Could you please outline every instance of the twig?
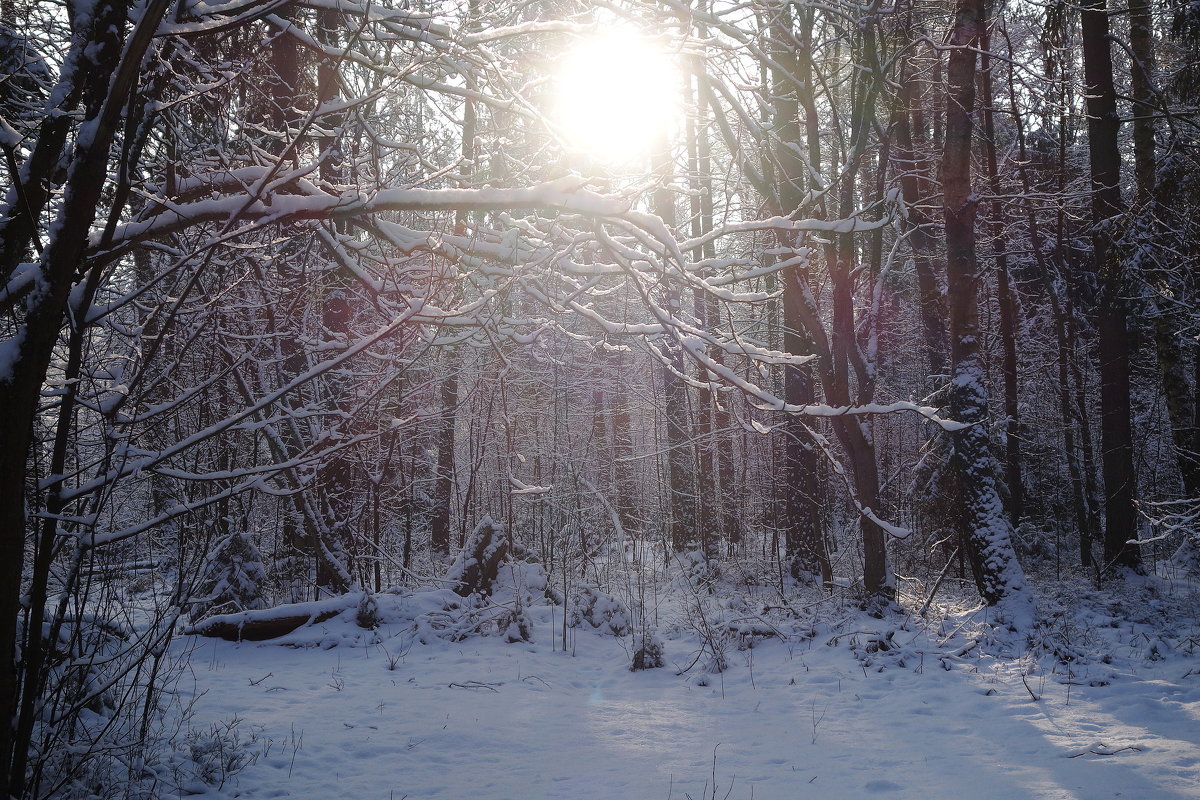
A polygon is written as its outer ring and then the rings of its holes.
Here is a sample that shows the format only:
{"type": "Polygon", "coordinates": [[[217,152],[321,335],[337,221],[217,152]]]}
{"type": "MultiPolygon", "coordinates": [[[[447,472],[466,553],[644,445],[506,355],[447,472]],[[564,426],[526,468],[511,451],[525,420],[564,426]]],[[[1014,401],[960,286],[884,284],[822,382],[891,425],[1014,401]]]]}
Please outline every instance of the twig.
{"type": "Polygon", "coordinates": [[[448,684],[448,688],[479,689],[487,689],[494,692],[498,692],[497,686],[502,684],[491,684],[472,680],[465,683],[452,683],[448,684]]]}
{"type": "Polygon", "coordinates": [[[935,596],[946,576],[954,560],[957,556],[960,548],[956,546],[945,565],[938,576],[928,596],[919,613],[920,616],[924,616],[932,603],[935,596]]]}
{"type": "Polygon", "coordinates": [[[1126,750],[1141,751],[1140,747],[1130,745],[1114,749],[1109,748],[1101,744],[1094,747],[1084,750],[1067,757],[1076,758],[1090,754],[1104,756],[1114,755],[1126,750]]]}

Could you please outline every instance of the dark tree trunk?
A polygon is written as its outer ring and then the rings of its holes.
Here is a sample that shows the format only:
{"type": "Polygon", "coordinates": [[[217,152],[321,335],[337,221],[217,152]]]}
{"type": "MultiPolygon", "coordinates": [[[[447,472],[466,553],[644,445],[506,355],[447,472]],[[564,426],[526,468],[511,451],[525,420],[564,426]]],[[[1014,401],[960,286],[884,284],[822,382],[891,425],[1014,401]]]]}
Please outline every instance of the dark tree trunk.
{"type": "Polygon", "coordinates": [[[947,254],[947,268],[952,374],[949,396],[952,418],[968,426],[953,432],[953,462],[962,496],[965,545],[979,593],[990,605],[1001,606],[1009,624],[1027,617],[1029,600],[1023,574],[1011,542],[1011,531],[1004,514],[993,471],[988,423],[988,398],[980,349],[977,260],[975,227],[978,200],[971,187],[971,161],[977,54],[986,17],[984,0],[959,0],[949,41],[948,86],[942,167],[947,254]]]}
{"type": "MultiPolygon", "coordinates": [[[[1028,199],[1025,204],[1028,231],[1041,282],[1050,303],[1058,354],[1056,362],[1058,383],[1057,390],[1059,410],[1063,434],[1063,448],[1066,459],[1071,492],[1072,512],[1079,540],[1081,565],[1088,568],[1092,565],[1089,507],[1079,449],[1076,442],[1076,421],[1073,409],[1070,372],[1075,353],[1070,314],[1063,294],[1055,283],[1052,270],[1057,269],[1061,275],[1061,282],[1064,287],[1069,279],[1060,262],[1052,264],[1047,255],[1047,246],[1038,221],[1037,210],[1032,199],[1032,184],[1029,174],[1029,155],[1024,124],[1018,110],[1014,76],[1010,68],[1008,75],[1009,106],[1016,132],[1018,149],[1018,171],[1023,195],[1028,199]]],[[[1012,56],[1013,48],[1005,31],[1008,54],[1012,56]]],[[[1062,247],[1053,248],[1055,255],[1061,255],[1062,247]]]]}
{"type": "MultiPolygon", "coordinates": [[[[707,558],[714,559],[719,555],[720,544],[723,538],[720,531],[721,517],[720,511],[721,503],[714,421],[715,399],[712,385],[696,390],[696,411],[694,429],[697,476],[696,514],[701,548],[707,558]]],[[[705,292],[701,289],[693,289],[694,310],[697,323],[702,329],[711,329],[705,292]]]]}
{"type": "Polygon", "coordinates": [[[613,442],[614,475],[617,515],[626,534],[636,542],[642,535],[641,525],[635,513],[637,506],[636,480],[634,466],[635,460],[630,402],[633,391],[628,373],[629,369],[624,351],[617,351],[614,360],[615,380],[616,388],[612,420],[613,442]]]}
{"type": "Polygon", "coordinates": [[[1130,391],[1130,362],[1125,273],[1122,259],[1114,246],[1122,207],[1120,184],[1121,159],[1118,138],[1120,122],[1117,107],[1106,0],[1086,0],[1081,13],[1085,89],[1088,123],[1093,222],[1093,268],[1098,278],[1100,291],[1097,313],[1099,374],[1101,387],[1101,466],[1104,482],[1105,513],[1104,552],[1105,568],[1124,567],[1140,570],[1140,551],[1128,541],[1138,538],[1134,502],[1136,488],[1135,455],[1132,438],[1130,391]]]}
{"type": "Polygon", "coordinates": [[[443,362],[446,372],[440,383],[441,412],[438,420],[437,441],[438,452],[433,497],[433,515],[431,521],[431,545],[434,553],[445,557],[450,551],[450,533],[455,477],[455,432],[458,409],[458,356],[448,349],[444,354],[443,362]]]}
{"type": "MultiPolygon", "coordinates": [[[[784,440],[782,470],[782,529],[789,570],[795,578],[808,573],[827,583],[833,576],[823,537],[818,489],[817,455],[807,421],[793,414],[783,424],[784,440]]],[[[773,55],[777,65],[772,72],[772,101],[775,111],[776,145],[772,154],[778,185],[775,213],[786,217],[797,212],[804,196],[805,166],[797,152],[801,148],[799,114],[802,93],[806,105],[812,104],[811,89],[812,83],[811,64],[796,55],[789,45],[793,36],[790,9],[782,5],[773,32],[773,55]]],[[[783,277],[783,347],[787,352],[801,356],[812,352],[813,346],[802,321],[802,308],[807,276],[798,264],[788,268],[783,277]]],[[[784,367],[784,400],[790,404],[805,405],[817,401],[812,366],[791,364],[784,367]]],[[[779,245],[785,248],[795,248],[798,244],[793,234],[781,234],[779,245]]],[[[819,143],[810,142],[808,153],[820,162],[819,143]]]]}
{"type": "MultiPolygon", "coordinates": [[[[1152,311],[1155,343],[1177,463],[1187,498],[1200,498],[1200,429],[1196,423],[1197,386],[1189,387],[1185,329],[1187,324],[1177,309],[1187,308],[1190,299],[1195,302],[1194,277],[1181,279],[1155,258],[1145,267],[1150,281],[1173,297],[1162,299],[1152,311]]],[[[1146,0],[1134,0],[1130,4],[1130,48],[1134,56],[1131,83],[1134,104],[1133,147],[1138,207],[1148,228],[1138,233],[1152,240],[1164,232],[1162,219],[1172,219],[1175,204],[1184,190],[1176,184],[1174,168],[1165,170],[1163,186],[1158,187],[1158,169],[1155,146],[1154,116],[1157,112],[1156,65],[1151,4],[1146,0]]],[[[1193,370],[1200,369],[1200,359],[1192,345],[1193,370]]],[[[1172,264],[1179,257],[1172,252],[1163,259],[1172,264]]]]}
{"type": "MultiPolygon", "coordinates": [[[[692,478],[696,462],[691,445],[691,425],[686,384],[680,376],[687,366],[678,344],[664,341],[661,356],[665,362],[661,370],[664,390],[663,412],[667,446],[668,536],[672,550],[677,553],[689,551],[699,543],[692,478]]],[[[652,201],[654,213],[660,217],[668,230],[674,231],[677,225],[675,198],[668,184],[671,177],[671,156],[665,136],[659,143],[655,158],[660,185],[654,191],[652,201]]],[[[665,290],[665,308],[673,319],[681,314],[681,302],[678,289],[668,286],[665,290]]]]}
{"type": "MultiPolygon", "coordinates": [[[[728,409],[715,389],[701,393],[701,412],[708,430],[707,441],[700,442],[708,457],[707,469],[713,473],[706,478],[712,489],[712,498],[701,497],[701,502],[711,503],[715,535],[730,544],[736,544],[741,538],[736,508],[731,431],[732,422],[728,409]]],[[[712,230],[714,225],[714,208],[712,178],[712,158],[709,131],[711,120],[708,98],[711,91],[703,57],[698,57],[693,65],[695,85],[696,118],[694,124],[689,118],[688,133],[689,157],[693,165],[692,236],[699,236],[712,230]]],[[[720,322],[720,302],[711,293],[698,291],[696,295],[696,318],[706,320],[709,328],[720,322]]],[[[716,258],[715,243],[706,242],[695,255],[707,259],[716,258]]],[[[708,356],[718,363],[723,363],[723,353],[719,348],[708,347],[708,356]]],[[[699,24],[696,32],[702,37],[707,35],[706,25],[699,24]]]]}
{"type": "MultiPolygon", "coordinates": [[[[360,474],[353,449],[342,449],[320,464],[316,501],[321,511],[321,529],[324,536],[317,551],[317,591],[340,594],[356,589],[353,554],[357,534],[361,535],[359,489],[367,480],[360,474]]],[[[354,334],[355,304],[353,275],[335,252],[330,252],[330,262],[339,265],[322,276],[320,303],[323,334],[334,347],[348,345],[354,334]]],[[[347,370],[335,370],[320,379],[326,405],[339,411],[344,421],[334,426],[328,439],[330,446],[353,436],[354,407],[357,402],[353,375],[347,370]]],[[[331,188],[345,183],[345,160],[340,151],[346,145],[336,134],[317,139],[321,157],[319,175],[322,182],[331,188]]],[[[339,96],[339,71],[334,61],[327,58],[318,63],[316,101],[319,107],[334,100],[339,96]]],[[[324,10],[317,14],[317,40],[334,49],[339,46],[339,16],[336,11],[324,10]]],[[[342,124],[342,114],[323,116],[319,124],[326,130],[336,132],[342,124]]],[[[343,220],[333,224],[334,235],[344,235],[348,230],[343,220]]]]}
{"type": "Polygon", "coordinates": [[[901,172],[900,183],[906,210],[905,228],[909,233],[916,276],[924,347],[931,375],[935,381],[942,381],[946,375],[945,304],[939,280],[936,253],[936,241],[930,229],[932,223],[923,205],[921,175],[928,176],[928,165],[917,155],[912,134],[911,111],[913,78],[905,81],[901,96],[901,107],[895,115],[896,163],[901,172]]]}
{"type": "MultiPolygon", "coordinates": [[[[851,392],[849,368],[852,362],[860,379],[864,371],[853,328],[853,308],[846,309],[847,292],[852,297],[850,261],[854,258],[851,239],[840,236],[824,247],[825,261],[836,292],[834,330],[831,336],[811,289],[807,273],[793,268],[785,273],[785,295],[790,293],[794,318],[787,327],[804,333],[808,347],[816,357],[816,372],[828,404],[851,407],[856,401],[851,392]]],[[[849,459],[855,482],[855,495],[860,508],[859,523],[862,534],[864,586],[871,603],[894,598],[894,582],[888,559],[885,530],[875,521],[881,510],[877,467],[873,441],[867,424],[857,418],[834,417],[832,428],[849,459]]],[[[809,163],[818,172],[823,162],[820,121],[813,84],[813,66],[811,62],[812,9],[804,11],[798,25],[799,39],[795,52],[797,81],[795,96],[804,117],[809,163]]],[[[873,106],[874,88],[856,87],[848,168],[843,172],[840,199],[843,212],[848,212],[853,199],[854,175],[863,153],[862,144],[869,128],[865,112],[873,106]]],[[[825,218],[827,211],[824,192],[811,209],[814,217],[825,218]]],[[[790,22],[773,34],[781,42],[791,41],[790,22]]],[[[801,191],[795,179],[781,181],[790,191],[801,191]]],[[[875,57],[861,41],[857,43],[857,53],[875,57]]],[[[792,149],[781,154],[782,164],[795,157],[792,149]]],[[[870,387],[860,384],[860,393],[870,387]]],[[[875,81],[873,74],[866,81],[875,81]]]]}
{"type": "Polygon", "coordinates": [[[1149,0],[1132,0],[1129,4],[1129,40],[1134,59],[1131,69],[1131,84],[1133,104],[1133,145],[1136,193],[1139,205],[1145,206],[1152,201],[1156,181],[1157,167],[1154,115],[1158,112],[1154,82],[1156,65],[1151,7],[1149,0]]]}
{"type": "MultiPolygon", "coordinates": [[[[662,353],[671,366],[663,366],[661,372],[664,384],[663,416],[665,421],[667,454],[668,506],[668,537],[673,551],[677,553],[689,552],[699,544],[692,479],[695,461],[692,451],[686,386],[677,373],[686,368],[684,360],[677,350],[670,349],[662,353]]],[[[677,297],[675,302],[668,301],[667,307],[673,315],[679,312],[677,297]]]]}
{"type": "MultiPolygon", "coordinates": [[[[446,368],[439,389],[441,412],[436,435],[438,454],[433,496],[434,507],[431,522],[431,548],[436,555],[447,556],[450,550],[450,534],[456,474],[455,457],[455,434],[459,400],[459,386],[458,382],[461,354],[451,348],[446,350],[444,360],[446,368]]],[[[460,174],[468,178],[472,173],[475,157],[478,114],[474,100],[468,97],[464,100],[460,174]]],[[[456,234],[463,235],[468,231],[469,215],[461,209],[456,211],[454,227],[456,234]]],[[[477,0],[469,2],[469,14],[473,17],[477,12],[477,0]]],[[[467,77],[467,89],[475,89],[473,78],[467,77]]],[[[445,288],[453,295],[459,290],[452,284],[445,288]]]]}
{"type": "Polygon", "coordinates": [[[984,144],[989,183],[993,195],[989,225],[995,256],[998,300],[1000,315],[999,333],[1001,338],[1006,440],[1005,467],[1009,501],[1008,506],[1009,518],[1014,528],[1020,524],[1024,511],[1022,448],[1023,431],[1020,423],[1017,351],[1017,300],[1008,265],[1008,245],[996,152],[997,148],[993,109],[993,82],[991,73],[990,38],[984,30],[982,37],[981,84],[983,88],[984,144]]]}

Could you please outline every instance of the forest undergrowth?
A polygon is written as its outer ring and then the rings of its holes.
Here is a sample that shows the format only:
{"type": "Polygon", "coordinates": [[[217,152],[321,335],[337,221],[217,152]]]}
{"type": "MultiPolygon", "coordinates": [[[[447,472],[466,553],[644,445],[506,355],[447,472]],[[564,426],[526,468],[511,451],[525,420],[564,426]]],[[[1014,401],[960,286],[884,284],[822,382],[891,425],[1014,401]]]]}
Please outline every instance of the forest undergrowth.
{"type": "MultiPolygon", "coordinates": [[[[487,677],[454,680],[458,670],[491,672],[496,658],[532,659],[534,681],[555,681],[557,692],[588,694],[595,654],[601,640],[618,645],[625,674],[654,670],[661,686],[736,696],[737,687],[778,684],[824,685],[858,673],[867,682],[925,675],[924,687],[941,685],[933,675],[954,673],[986,695],[1019,690],[1035,706],[1051,695],[1068,703],[1083,688],[1112,693],[1149,672],[1177,685],[1200,679],[1196,653],[1200,645],[1200,583],[1185,570],[1161,564],[1159,574],[1096,582],[1057,574],[1049,562],[1028,571],[1039,614],[1031,629],[1016,631],[994,624],[966,578],[950,572],[930,599],[931,584],[902,579],[896,602],[881,613],[865,611],[857,587],[796,582],[768,559],[741,557],[706,563],[696,554],[666,560],[653,548],[596,555],[564,573],[521,547],[504,548],[500,529],[483,525],[440,579],[417,585],[213,616],[178,625],[179,635],[156,667],[160,689],[143,715],[116,714],[121,699],[82,718],[97,729],[95,742],[141,741],[139,751],[95,746],[84,770],[73,766],[69,795],[84,797],[240,796],[240,775],[264,762],[290,774],[314,720],[300,707],[289,731],[259,723],[253,711],[213,716],[212,704],[242,692],[295,693],[297,680],[311,681],[313,691],[347,699],[384,692],[372,682],[384,678],[392,685],[419,662],[407,681],[443,680],[452,691],[474,694],[501,691],[504,684],[487,677]],[[263,672],[238,684],[215,684],[213,674],[228,668],[222,659],[245,659],[244,669],[263,672]],[[376,664],[375,677],[356,688],[354,675],[341,673],[341,663],[363,659],[376,664]],[[139,721],[144,730],[100,733],[114,719],[139,721]],[[221,637],[235,642],[233,650],[212,650],[221,637]],[[580,661],[545,661],[554,654],[580,656],[580,661]]],[[[165,581],[131,587],[126,605],[146,611],[127,615],[127,636],[143,635],[137,619],[160,619],[165,581]]],[[[685,796],[742,796],[717,772],[740,767],[735,752],[716,761],[699,792],[694,785],[685,796]]],[[[829,704],[812,700],[811,738],[815,746],[829,704]]],[[[1084,744],[1082,754],[1110,745],[1084,744]]]]}

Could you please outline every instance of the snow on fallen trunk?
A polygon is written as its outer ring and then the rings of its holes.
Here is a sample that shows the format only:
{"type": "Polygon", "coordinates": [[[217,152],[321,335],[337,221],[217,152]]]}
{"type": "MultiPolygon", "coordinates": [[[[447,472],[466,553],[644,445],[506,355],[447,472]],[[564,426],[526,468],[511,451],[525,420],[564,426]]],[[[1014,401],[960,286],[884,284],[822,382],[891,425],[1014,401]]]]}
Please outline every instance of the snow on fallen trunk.
{"type": "Polygon", "coordinates": [[[185,633],[221,638],[231,641],[260,641],[277,638],[292,632],[303,626],[317,624],[329,620],[350,609],[357,609],[363,599],[363,593],[352,593],[322,600],[282,605],[267,609],[251,610],[209,617],[185,628],[185,633]]]}

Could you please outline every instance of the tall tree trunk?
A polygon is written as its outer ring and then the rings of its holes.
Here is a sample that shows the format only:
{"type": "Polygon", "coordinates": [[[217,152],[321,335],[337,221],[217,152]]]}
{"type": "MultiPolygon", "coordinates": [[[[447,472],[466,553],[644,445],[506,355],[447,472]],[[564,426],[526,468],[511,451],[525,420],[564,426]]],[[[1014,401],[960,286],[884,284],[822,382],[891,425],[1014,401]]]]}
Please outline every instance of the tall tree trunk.
{"type": "Polygon", "coordinates": [[[951,415],[966,426],[952,433],[954,465],[962,495],[965,544],[978,591],[988,604],[999,607],[1008,624],[1028,624],[1030,602],[1022,571],[1012,544],[1010,526],[1005,518],[993,471],[988,423],[988,398],[980,349],[977,260],[975,227],[978,199],[971,186],[971,161],[977,54],[986,17],[984,0],[958,0],[950,40],[944,148],[941,171],[947,246],[947,268],[952,374],[949,395],[951,415]]]}
{"type": "MultiPolygon", "coordinates": [[[[737,511],[737,493],[734,485],[732,419],[727,404],[723,403],[719,392],[714,390],[705,394],[705,404],[710,421],[710,445],[715,473],[713,481],[718,531],[722,539],[731,544],[739,543],[741,534],[737,511]]],[[[694,147],[694,159],[693,236],[712,231],[714,224],[714,207],[712,177],[712,149],[709,132],[711,114],[708,99],[711,93],[703,56],[698,56],[693,66],[695,85],[696,118],[694,126],[689,128],[689,148],[694,147]]],[[[714,326],[720,321],[721,304],[711,292],[703,292],[697,302],[697,317],[706,319],[714,326]]],[[[698,255],[702,258],[716,258],[714,242],[705,242],[698,255]]],[[[723,352],[718,348],[710,346],[708,355],[718,363],[723,363],[723,352]]],[[[707,37],[707,26],[699,24],[696,31],[701,38],[707,37]]]]}
{"type": "Polygon", "coordinates": [[[635,457],[632,426],[633,422],[630,407],[633,391],[632,383],[629,378],[630,367],[625,351],[618,351],[613,359],[615,375],[615,396],[612,420],[613,442],[614,477],[617,515],[625,532],[637,545],[643,534],[639,519],[636,515],[637,504],[636,480],[634,465],[635,457]]]}
{"type": "MultiPolygon", "coordinates": [[[[863,360],[854,337],[853,307],[846,308],[847,292],[852,299],[852,239],[840,236],[824,247],[826,265],[840,299],[836,306],[833,335],[828,331],[805,271],[793,269],[784,273],[785,295],[792,294],[794,323],[786,327],[805,333],[808,348],[816,357],[816,370],[828,404],[850,406],[863,399],[852,397],[849,368],[853,364],[861,393],[870,389],[863,360]]],[[[894,598],[894,580],[888,558],[885,532],[876,520],[881,510],[877,465],[869,424],[858,417],[835,417],[830,423],[850,462],[862,536],[863,578],[869,604],[894,598]]],[[[817,107],[811,58],[814,11],[806,8],[799,22],[799,45],[795,51],[797,67],[796,97],[805,119],[808,158],[816,197],[812,213],[820,219],[827,215],[826,196],[829,187],[819,175],[823,161],[820,117],[817,107]]],[[[870,88],[856,87],[848,158],[835,161],[844,165],[840,198],[843,214],[852,206],[855,175],[870,125],[866,113],[873,105],[876,75],[869,76],[870,88]]],[[[868,59],[875,57],[861,41],[856,41],[856,51],[868,59]]],[[[790,41],[790,26],[774,36],[783,42],[790,41]]],[[[785,156],[791,159],[795,151],[789,149],[785,156]]],[[[867,25],[872,36],[874,20],[867,25]]]]}
{"type": "MultiPolygon", "coordinates": [[[[455,434],[459,400],[459,375],[461,355],[455,348],[447,348],[444,355],[446,370],[439,387],[441,409],[436,436],[438,454],[433,496],[434,507],[431,522],[431,546],[434,553],[444,556],[450,551],[450,534],[456,473],[455,460],[455,434]]],[[[472,174],[475,160],[478,113],[474,99],[469,94],[464,98],[460,174],[467,178],[472,174]]],[[[455,213],[454,230],[460,236],[467,232],[470,218],[466,212],[459,210],[455,213]]],[[[477,13],[478,0],[469,0],[468,26],[477,13]]],[[[468,73],[466,80],[468,90],[473,91],[475,87],[474,77],[468,73]]],[[[453,283],[445,288],[452,296],[459,290],[453,283]]]]}
{"type": "MultiPolygon", "coordinates": [[[[729,406],[729,400],[723,398],[720,392],[714,391],[711,396],[712,404],[713,431],[719,494],[720,529],[728,545],[738,545],[743,538],[738,509],[738,499],[741,494],[736,484],[734,465],[735,458],[733,432],[735,428],[729,406]]],[[[712,294],[706,294],[706,300],[709,320],[719,319],[720,304],[712,294]]],[[[718,363],[722,363],[722,352],[715,348],[712,356],[718,363]]],[[[709,186],[709,203],[711,207],[711,186],[709,186]]]]}
{"type": "MultiPolygon", "coordinates": [[[[713,389],[711,385],[696,390],[696,412],[694,428],[696,464],[696,512],[700,544],[706,558],[714,559],[718,556],[722,537],[720,531],[720,494],[714,420],[715,401],[713,389]]],[[[709,330],[708,309],[704,290],[695,288],[693,296],[695,317],[700,328],[709,330]]]]}
{"type": "MultiPolygon", "coordinates": [[[[789,570],[797,579],[807,572],[827,583],[833,576],[823,536],[818,488],[817,454],[808,424],[802,417],[793,414],[783,424],[782,517],[778,524],[782,529],[789,570]]],[[[789,6],[780,5],[772,32],[774,67],[772,71],[772,104],[775,110],[774,128],[776,135],[772,156],[778,183],[775,213],[784,217],[797,214],[804,197],[806,168],[800,156],[801,141],[799,118],[800,94],[805,95],[806,104],[814,104],[810,95],[812,84],[811,64],[798,57],[791,46],[794,37],[789,6]]],[[[783,345],[786,352],[802,355],[812,352],[813,346],[802,321],[803,296],[808,279],[805,268],[798,264],[788,268],[783,277],[783,345]]],[[[816,388],[811,365],[784,365],[784,398],[789,404],[804,405],[816,402],[816,388]]],[[[794,233],[780,233],[780,247],[795,249],[799,244],[794,233]]],[[[820,164],[820,150],[812,151],[810,142],[809,157],[815,156],[820,164]]]]}
{"type": "MultiPolygon", "coordinates": [[[[691,428],[686,384],[680,376],[686,368],[684,357],[678,346],[664,339],[660,355],[665,362],[661,369],[664,389],[663,412],[667,445],[668,537],[672,550],[677,553],[687,552],[698,544],[698,533],[695,515],[695,496],[692,484],[695,460],[691,444],[691,428]]],[[[668,230],[674,231],[678,223],[673,192],[669,185],[672,175],[672,156],[665,134],[658,143],[654,157],[659,183],[652,196],[652,207],[668,230]]],[[[682,310],[678,289],[667,285],[664,306],[672,318],[677,318],[682,310]]]]}
{"type": "MultiPolygon", "coordinates": [[[[353,448],[344,448],[319,464],[315,499],[321,512],[326,541],[319,542],[316,583],[318,589],[335,595],[356,589],[353,562],[356,534],[361,535],[359,500],[365,477],[359,473],[353,448]]],[[[345,347],[352,341],[356,313],[352,288],[356,280],[336,252],[330,252],[330,262],[338,266],[322,274],[319,300],[323,334],[334,347],[345,347]]],[[[335,370],[323,376],[320,381],[325,406],[341,411],[342,422],[334,424],[328,432],[328,447],[354,435],[354,410],[357,400],[353,378],[348,370],[335,370]]],[[[332,133],[318,138],[320,157],[319,178],[332,191],[340,191],[345,179],[345,159],[341,152],[345,145],[338,133],[344,117],[339,114],[321,116],[321,128],[332,133]]],[[[339,94],[339,68],[331,57],[318,62],[316,102],[318,108],[336,99],[339,94]]],[[[340,15],[335,11],[322,9],[316,16],[316,39],[333,50],[339,48],[340,15]]],[[[334,222],[331,236],[338,237],[347,233],[346,222],[334,222]]]]}
{"type": "Polygon", "coordinates": [[[1120,186],[1121,159],[1118,138],[1120,122],[1117,107],[1106,0],[1085,0],[1081,13],[1083,57],[1092,191],[1092,223],[1093,266],[1099,281],[1100,293],[1097,313],[1099,373],[1101,388],[1101,456],[1105,503],[1104,558],[1106,570],[1118,567],[1140,569],[1140,551],[1128,541],[1138,538],[1134,502],[1136,487],[1135,458],[1132,436],[1130,390],[1130,359],[1127,313],[1125,269],[1115,244],[1119,216],[1123,210],[1120,186]]]}
{"type": "MultiPolygon", "coordinates": [[[[1200,385],[1189,387],[1183,330],[1186,324],[1176,309],[1186,308],[1192,291],[1186,280],[1178,280],[1156,262],[1145,266],[1148,279],[1171,299],[1160,297],[1153,312],[1154,338],[1176,458],[1186,496],[1200,499],[1200,429],[1196,425],[1197,395],[1200,385]]],[[[1138,206],[1149,229],[1140,231],[1153,245],[1161,229],[1161,218],[1174,216],[1169,212],[1183,189],[1175,183],[1173,169],[1165,170],[1164,186],[1156,192],[1158,170],[1156,154],[1154,116],[1157,112],[1156,64],[1151,5],[1147,0],[1132,0],[1129,5],[1130,19],[1130,48],[1133,54],[1131,85],[1134,105],[1133,148],[1138,206]]],[[[1193,349],[1193,359],[1200,370],[1200,361],[1193,349]]],[[[1178,256],[1173,252],[1165,258],[1174,261],[1178,256]]]]}
{"type": "MultiPolygon", "coordinates": [[[[711,375],[701,375],[709,380],[709,386],[697,390],[696,426],[697,484],[697,514],[702,548],[707,558],[717,558],[720,544],[729,536],[723,529],[726,520],[724,495],[721,484],[721,441],[723,437],[717,423],[718,403],[715,390],[716,384],[711,375]]],[[[713,209],[711,193],[711,164],[706,127],[708,122],[704,88],[703,58],[697,58],[693,68],[693,78],[698,86],[691,99],[696,105],[696,117],[689,116],[686,127],[690,199],[690,233],[695,239],[713,229],[713,209]]],[[[694,315],[700,328],[710,330],[719,322],[719,308],[710,301],[710,294],[701,287],[693,287],[694,315]]],[[[712,242],[706,242],[691,254],[698,261],[715,257],[715,248],[712,242]]],[[[720,361],[721,357],[718,347],[707,346],[706,351],[708,356],[720,361]]],[[[702,27],[698,34],[704,35],[702,27]]]]}
{"type": "Polygon", "coordinates": [[[441,407],[436,435],[437,449],[436,473],[434,477],[433,514],[431,521],[431,546],[434,553],[445,557],[450,551],[450,534],[456,470],[455,465],[455,433],[459,399],[458,375],[459,355],[448,347],[443,354],[442,362],[446,371],[441,380],[439,388],[439,396],[441,407]]]}
{"type": "Polygon", "coordinates": [[[1130,46],[1134,59],[1131,69],[1131,83],[1133,106],[1133,145],[1136,194],[1139,205],[1145,206],[1152,201],[1156,179],[1157,165],[1155,142],[1155,115],[1158,111],[1154,84],[1156,67],[1151,6],[1150,0],[1131,0],[1128,5],[1130,46]]]}
{"type": "Polygon", "coordinates": [[[1017,336],[1017,300],[1008,265],[1008,246],[996,151],[997,147],[993,108],[993,82],[991,73],[990,38],[985,30],[982,34],[981,81],[983,92],[984,144],[989,186],[993,196],[989,226],[995,255],[1002,352],[1006,445],[1005,462],[1009,518],[1014,528],[1020,524],[1024,511],[1022,448],[1023,431],[1020,423],[1018,371],[1016,342],[1017,336]]]}
{"type": "MultiPolygon", "coordinates": [[[[856,249],[854,233],[842,232],[825,249],[833,299],[830,374],[822,380],[828,400],[839,405],[869,404],[873,401],[875,387],[874,364],[861,350],[856,335],[856,316],[854,302],[856,249]]],[[[863,540],[864,583],[872,602],[879,600],[891,601],[895,594],[894,579],[887,550],[887,534],[877,520],[884,514],[872,422],[868,417],[856,416],[834,425],[839,440],[849,455],[861,510],[859,522],[863,540]]],[[[849,140],[839,187],[839,214],[844,219],[855,214],[856,183],[875,121],[873,115],[877,96],[883,80],[879,62],[877,31],[878,17],[866,16],[852,41],[850,53],[854,64],[864,65],[855,69],[856,80],[851,82],[849,97],[851,115],[849,140]]]]}
{"type": "Polygon", "coordinates": [[[928,179],[929,165],[915,150],[912,122],[915,78],[910,76],[904,79],[900,97],[900,106],[894,114],[896,149],[895,162],[900,171],[900,184],[905,207],[904,225],[909,237],[917,280],[918,296],[924,347],[931,376],[937,381],[942,381],[946,375],[946,343],[944,325],[945,314],[944,299],[938,276],[936,240],[931,230],[932,222],[924,206],[926,198],[922,196],[923,178],[928,179]]]}

